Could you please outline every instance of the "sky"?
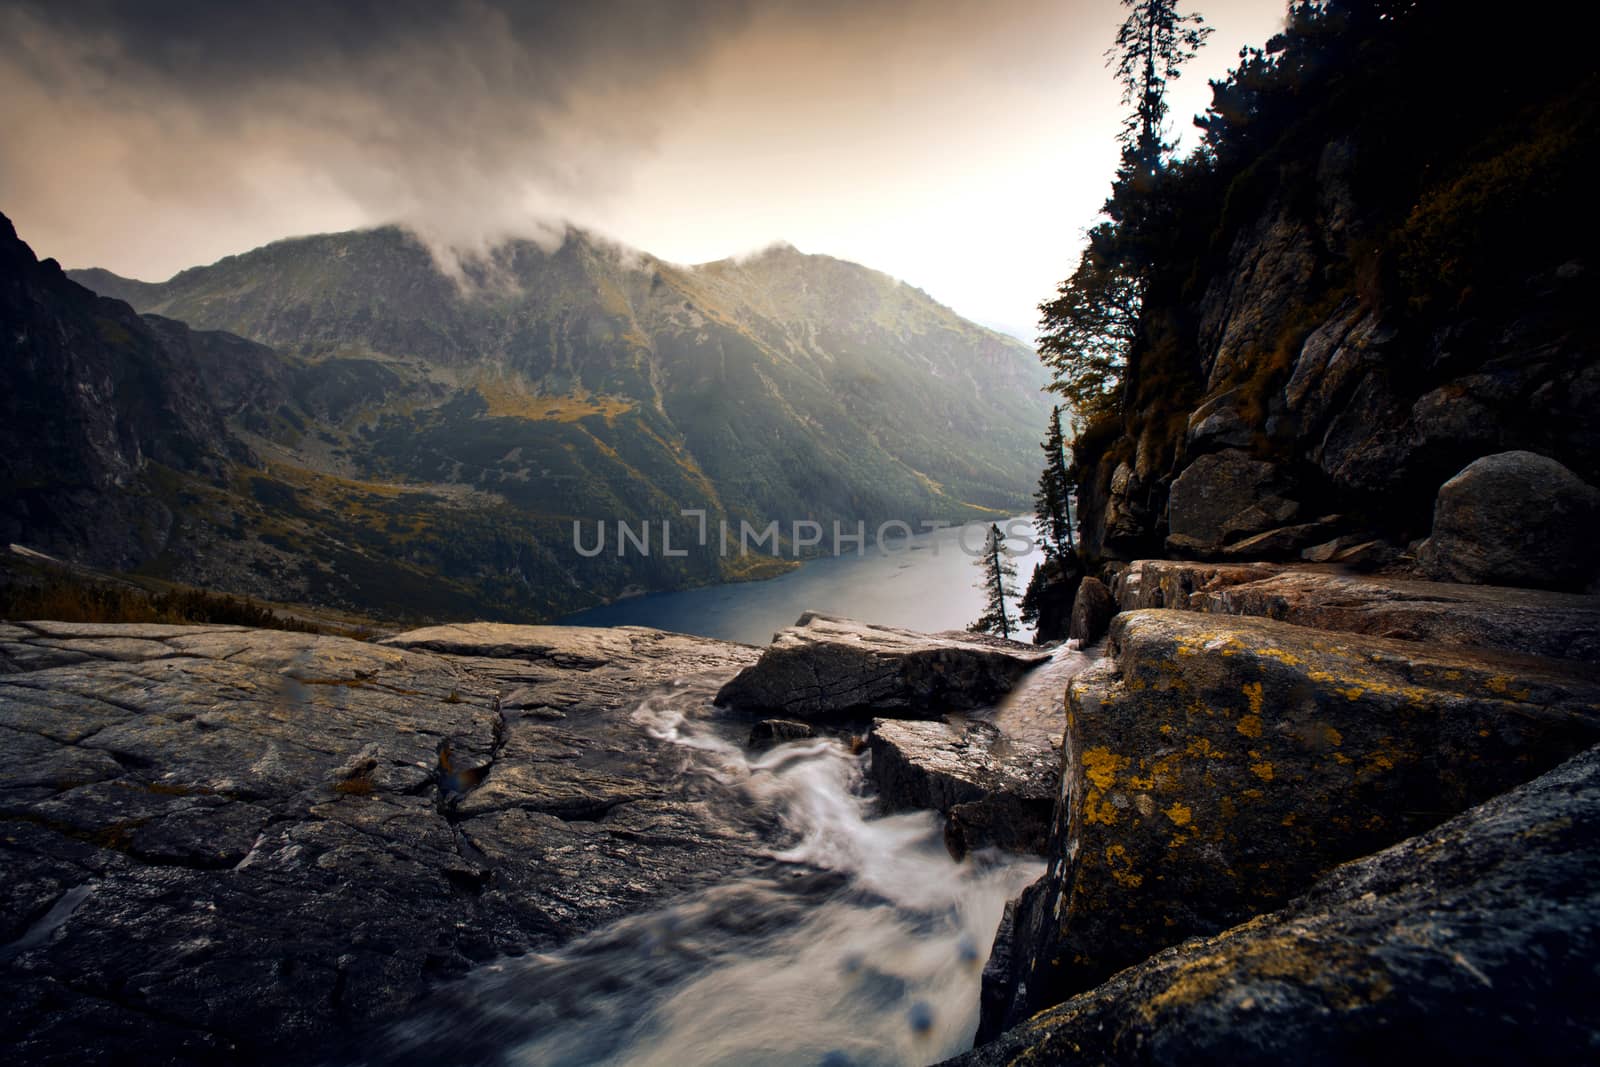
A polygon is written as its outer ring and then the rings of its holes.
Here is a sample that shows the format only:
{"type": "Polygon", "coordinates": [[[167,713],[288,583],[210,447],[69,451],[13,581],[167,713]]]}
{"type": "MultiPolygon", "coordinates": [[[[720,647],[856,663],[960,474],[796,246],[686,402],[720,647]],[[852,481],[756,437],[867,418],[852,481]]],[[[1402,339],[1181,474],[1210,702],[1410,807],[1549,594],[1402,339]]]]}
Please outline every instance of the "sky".
{"type": "MultiPolygon", "coordinates": [[[[910,282],[972,319],[1032,341],[1040,303],[1069,271],[1109,189],[1123,104],[1103,56],[1125,11],[1116,0],[608,0],[344,0],[223,3],[219,0],[0,0],[0,176],[0,207],[39,255],[150,280],[292,235],[400,222],[417,231],[446,264],[518,235],[557,241],[569,222],[679,264],[752,252],[776,241],[865,264],[910,282]]],[[[1283,0],[1194,0],[1216,32],[1171,91],[1173,132],[1194,144],[1190,122],[1244,44],[1260,45],[1282,24],[1283,0]]]]}

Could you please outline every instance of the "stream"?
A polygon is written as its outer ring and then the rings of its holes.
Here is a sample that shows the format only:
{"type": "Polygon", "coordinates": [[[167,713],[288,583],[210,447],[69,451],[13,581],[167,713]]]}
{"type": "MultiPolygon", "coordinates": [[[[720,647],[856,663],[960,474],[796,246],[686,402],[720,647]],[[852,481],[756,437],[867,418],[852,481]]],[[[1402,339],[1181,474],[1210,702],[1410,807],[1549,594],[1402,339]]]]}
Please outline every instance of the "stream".
{"type": "Polygon", "coordinates": [[[934,1062],[969,1048],[977,1023],[980,977],[1006,902],[1042,871],[1036,859],[989,852],[955,863],[943,846],[941,821],[933,811],[879,815],[864,785],[864,759],[835,739],[800,740],[755,753],[742,744],[749,722],[730,722],[711,706],[712,688],[689,684],[650,698],[632,713],[635,725],[690,757],[686,772],[707,775],[725,789],[736,818],[757,815],[775,825],[769,862],[755,873],[607,926],[559,950],[488,964],[443,994],[433,1009],[390,1032],[388,1048],[372,1050],[375,1062],[555,1065],[914,1065],[934,1062]]]}

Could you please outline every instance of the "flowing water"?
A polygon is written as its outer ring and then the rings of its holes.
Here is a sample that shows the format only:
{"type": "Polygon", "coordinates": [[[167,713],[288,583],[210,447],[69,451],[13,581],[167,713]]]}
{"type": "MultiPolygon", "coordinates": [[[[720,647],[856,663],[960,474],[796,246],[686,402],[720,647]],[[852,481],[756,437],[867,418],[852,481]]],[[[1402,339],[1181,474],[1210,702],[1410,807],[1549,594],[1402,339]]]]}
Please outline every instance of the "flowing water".
{"type": "Polygon", "coordinates": [[[944,849],[939,819],[931,812],[877,816],[863,786],[863,760],[834,739],[806,740],[752,754],[710,705],[711,689],[690,686],[648,700],[632,714],[636,725],[663,743],[682,747],[695,770],[725,787],[734,819],[741,810],[780,826],[763,871],[605,927],[558,952],[502,961],[482,969],[445,995],[439,1008],[394,1033],[387,1061],[691,1066],[774,1064],[887,1065],[932,1063],[969,1047],[977,1022],[980,975],[1006,901],[1041,872],[1034,860],[989,852],[956,864],[944,849]]]}

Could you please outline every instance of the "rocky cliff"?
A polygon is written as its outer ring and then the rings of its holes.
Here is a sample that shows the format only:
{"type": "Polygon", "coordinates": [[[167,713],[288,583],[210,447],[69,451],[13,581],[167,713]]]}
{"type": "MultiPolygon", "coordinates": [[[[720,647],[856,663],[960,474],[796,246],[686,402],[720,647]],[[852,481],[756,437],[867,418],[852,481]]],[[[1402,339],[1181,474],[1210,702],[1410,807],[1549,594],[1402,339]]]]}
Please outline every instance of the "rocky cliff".
{"type": "MultiPolygon", "coordinates": [[[[1164,257],[1154,268],[1124,387],[1122,412],[1091,427],[1078,443],[1084,547],[1093,558],[1334,559],[1369,567],[1414,558],[1433,528],[1440,487],[1483,456],[1526,451],[1551,461],[1540,469],[1523,464],[1518,505],[1537,514],[1526,546],[1510,527],[1501,534],[1540,558],[1521,574],[1421,555],[1435,576],[1516,584],[1566,552],[1537,549],[1544,538],[1562,539],[1561,549],[1593,535],[1597,498],[1566,483],[1597,484],[1600,351],[1590,308],[1599,290],[1585,215],[1597,140],[1597,87],[1587,64],[1512,60],[1489,86],[1465,87],[1448,103],[1440,74],[1517,51],[1438,3],[1361,21],[1384,5],[1346,4],[1301,35],[1279,40],[1276,72],[1247,108],[1220,93],[1214,126],[1230,121],[1241,129],[1218,139],[1215,161],[1176,172],[1169,193],[1181,214],[1160,231],[1164,257]]],[[[1597,574],[1591,564],[1544,573],[1535,584],[1581,589],[1597,574]]],[[[1242,77],[1226,91],[1246,95],[1252,84],[1242,77]]]]}
{"type": "Polygon", "coordinates": [[[1105,658],[1068,684],[1062,774],[1043,877],[1013,902],[986,971],[980,1046],[964,1063],[1349,1062],[1414,1055],[1561,1060],[1588,1055],[1600,1018],[1566,998],[1565,985],[1595,961],[1595,904],[1571,891],[1596,856],[1586,826],[1600,719],[1600,565],[1591,548],[1600,532],[1600,355],[1590,307],[1599,293],[1588,227],[1600,86],[1571,41],[1525,52],[1441,2],[1294,4],[1289,29],[1217,88],[1205,150],[1144,187],[1122,186],[1112,200],[1119,237],[1151,264],[1120,394],[1076,441],[1081,548],[1092,573],[1074,614],[1086,643],[1108,632],[1105,658]],[[1447,73],[1501,62],[1495,83],[1461,88],[1447,73]],[[1544,968],[1553,956],[1581,959],[1567,978],[1544,968]]]}

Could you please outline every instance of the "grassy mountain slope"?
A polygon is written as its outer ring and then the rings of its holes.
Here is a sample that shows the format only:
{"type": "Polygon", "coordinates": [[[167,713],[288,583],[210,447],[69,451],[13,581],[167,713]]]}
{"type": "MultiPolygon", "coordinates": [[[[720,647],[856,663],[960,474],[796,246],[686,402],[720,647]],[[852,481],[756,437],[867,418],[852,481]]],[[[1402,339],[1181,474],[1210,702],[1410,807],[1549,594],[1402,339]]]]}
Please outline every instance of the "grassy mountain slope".
{"type": "Polygon", "coordinates": [[[704,507],[712,520],[843,523],[975,518],[1024,506],[1031,482],[1034,440],[1045,410],[1041,371],[1027,346],[972,325],[915,289],[856,265],[777,246],[753,257],[682,268],[572,232],[555,252],[514,241],[452,278],[410,234],[391,228],[287,240],[155,283],[133,282],[99,270],[73,276],[144,311],[146,328],[190,353],[196,372],[249,462],[199,486],[180,464],[166,477],[182,535],[142,562],[150,573],[280,599],[302,599],[391,615],[531,617],[553,615],[632,589],[666,588],[769,571],[773,565],[724,557],[692,543],[686,557],[650,556],[614,552],[585,560],[572,550],[572,522],[593,523],[674,521],[680,538],[694,526],[679,510],[704,507]]]}

